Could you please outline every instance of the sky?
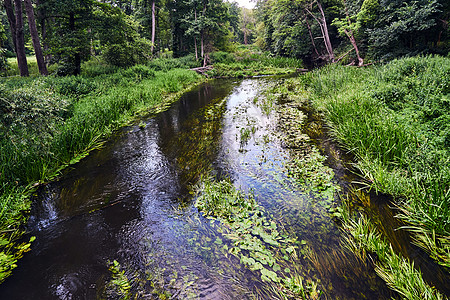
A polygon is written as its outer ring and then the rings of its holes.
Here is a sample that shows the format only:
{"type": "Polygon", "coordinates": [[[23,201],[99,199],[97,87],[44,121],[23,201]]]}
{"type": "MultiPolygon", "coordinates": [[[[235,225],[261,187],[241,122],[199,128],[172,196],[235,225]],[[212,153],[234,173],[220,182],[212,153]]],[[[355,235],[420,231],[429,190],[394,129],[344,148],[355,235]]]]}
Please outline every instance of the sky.
{"type": "Polygon", "coordinates": [[[249,0],[227,0],[231,2],[232,2],[236,1],[239,5],[239,6],[247,8],[254,8],[256,4],[256,0],[251,1],[249,0]]]}

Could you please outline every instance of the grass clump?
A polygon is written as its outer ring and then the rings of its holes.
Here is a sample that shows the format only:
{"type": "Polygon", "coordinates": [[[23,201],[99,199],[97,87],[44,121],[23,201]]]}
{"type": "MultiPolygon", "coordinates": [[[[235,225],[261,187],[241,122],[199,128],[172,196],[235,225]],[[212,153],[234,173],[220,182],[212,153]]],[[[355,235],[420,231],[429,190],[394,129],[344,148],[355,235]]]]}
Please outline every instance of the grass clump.
{"type": "Polygon", "coordinates": [[[423,278],[421,272],[414,267],[414,263],[403,257],[395,252],[390,244],[386,242],[373,223],[364,215],[359,215],[358,217],[352,216],[348,205],[344,205],[342,212],[343,220],[343,230],[349,235],[345,242],[345,246],[358,255],[363,261],[370,257],[375,266],[375,271],[387,284],[391,289],[399,293],[402,299],[414,300],[425,299],[430,299],[440,300],[446,299],[444,295],[426,283],[423,278]],[[375,253],[376,259],[372,258],[375,253]]]}
{"type": "Polygon", "coordinates": [[[115,130],[133,120],[137,115],[157,112],[166,108],[178,93],[187,87],[201,81],[201,77],[192,71],[181,69],[172,69],[165,71],[157,71],[145,65],[139,65],[126,69],[95,67],[89,62],[87,75],[62,77],[8,78],[0,82],[0,239],[8,242],[0,243],[1,257],[9,261],[9,267],[0,272],[0,281],[4,279],[15,265],[15,259],[23,253],[14,243],[21,234],[21,225],[25,223],[30,205],[28,197],[32,185],[49,180],[58,174],[60,170],[84,157],[90,150],[96,147],[115,130]],[[97,76],[101,69],[106,71],[97,76]]]}

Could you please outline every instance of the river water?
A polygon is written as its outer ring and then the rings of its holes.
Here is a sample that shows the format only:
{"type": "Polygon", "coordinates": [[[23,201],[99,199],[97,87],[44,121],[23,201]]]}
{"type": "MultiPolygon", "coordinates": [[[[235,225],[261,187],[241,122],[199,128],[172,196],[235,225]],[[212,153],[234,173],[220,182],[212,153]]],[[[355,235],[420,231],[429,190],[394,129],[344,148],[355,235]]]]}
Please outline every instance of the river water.
{"type": "Polygon", "coordinates": [[[141,283],[133,285],[133,292],[143,299],[155,297],[155,286],[168,290],[175,299],[249,299],[257,297],[268,299],[273,297],[257,291],[270,284],[257,280],[258,274],[247,269],[235,258],[216,256],[214,241],[219,234],[214,226],[193,207],[192,187],[205,175],[221,178],[227,177],[240,189],[253,192],[258,203],[292,235],[312,249],[314,255],[308,258],[302,257],[294,262],[304,277],[316,281],[324,299],[388,299],[394,295],[377,276],[370,265],[359,261],[341,246],[342,235],[329,210],[338,197],[325,197],[297,187],[283,170],[292,157],[279,138],[279,119],[275,113],[265,113],[257,103],[260,91],[275,78],[260,78],[240,81],[222,80],[213,81],[187,93],[167,111],[145,119],[116,133],[101,149],[96,150],[69,170],[57,181],[42,188],[36,195],[28,229],[36,240],[13,274],[0,288],[0,299],[95,299],[104,297],[105,283],[110,279],[109,262],[117,260],[127,276],[141,283]]]}

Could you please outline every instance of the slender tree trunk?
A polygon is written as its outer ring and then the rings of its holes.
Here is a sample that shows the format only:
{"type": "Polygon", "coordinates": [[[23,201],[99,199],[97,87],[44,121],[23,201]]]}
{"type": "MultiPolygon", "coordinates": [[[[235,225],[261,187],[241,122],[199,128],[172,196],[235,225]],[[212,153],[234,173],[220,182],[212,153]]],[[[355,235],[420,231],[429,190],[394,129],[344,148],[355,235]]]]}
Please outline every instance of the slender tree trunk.
{"type": "Polygon", "coordinates": [[[24,0],[26,13],[27,15],[29,27],[30,32],[37,62],[40,74],[45,76],[48,75],[48,72],[45,64],[41,46],[37,29],[36,24],[33,7],[32,6],[31,0],[24,0]]]}
{"type": "Polygon", "coordinates": [[[355,50],[357,56],[358,62],[358,66],[362,66],[364,63],[363,59],[361,58],[357,44],[352,31],[350,30],[351,31],[344,30],[345,33],[349,39],[352,45],[355,50]]]}
{"type": "Polygon", "coordinates": [[[322,7],[319,1],[317,1],[318,7],[320,12],[322,16],[322,25],[324,33],[324,36],[326,47],[328,50],[329,56],[331,61],[334,62],[335,58],[334,59],[334,54],[331,43],[327,26],[325,15],[322,7]]]}
{"type": "Polygon", "coordinates": [[[25,51],[24,31],[23,20],[23,16],[22,5],[21,0],[14,0],[15,5],[16,23],[16,53],[17,57],[20,76],[29,76],[29,72],[28,69],[26,56],[25,51]]]}
{"type": "MultiPolygon", "coordinates": [[[[344,29],[345,34],[346,34],[355,50],[357,56],[358,62],[358,66],[362,66],[364,63],[363,59],[361,58],[354,34],[352,30],[350,29],[350,30],[344,29]]],[[[349,26],[349,28],[351,28],[352,23],[348,13],[347,4],[345,0],[344,3],[345,12],[349,26]]]]}
{"type": "MultiPolygon", "coordinates": [[[[194,40],[195,54],[195,58],[197,62],[198,60],[198,56],[197,41],[195,34],[194,36],[194,40]]],[[[197,24],[197,14],[196,9],[195,7],[194,14],[195,20],[195,24],[197,24]]]]}
{"type": "Polygon", "coordinates": [[[4,0],[3,3],[3,5],[5,8],[8,20],[10,27],[12,38],[14,49],[14,50],[17,54],[17,50],[16,31],[16,21],[14,9],[13,5],[11,1],[12,0],[4,0]]]}
{"type": "MultiPolygon", "coordinates": [[[[74,55],[73,59],[74,67],[75,68],[74,71],[73,75],[79,75],[81,72],[81,56],[80,52],[76,52],[74,55]]],[[[75,31],[75,16],[73,12],[72,11],[69,15],[69,28],[73,34],[75,31]]]]}
{"type": "Polygon", "coordinates": [[[155,5],[155,0],[153,0],[152,3],[152,29],[151,44],[152,42],[151,49],[151,53],[153,56],[154,46],[155,38],[156,26],[156,22],[155,5]]]}
{"type": "Polygon", "coordinates": [[[312,34],[311,28],[307,18],[305,18],[305,19],[307,26],[308,30],[311,40],[313,47],[314,50],[318,58],[320,56],[315,43],[314,38],[312,34]]]}
{"type": "Polygon", "coordinates": [[[335,60],[331,42],[329,36],[326,20],[324,12],[322,7],[319,1],[314,1],[310,3],[311,9],[315,2],[316,3],[317,3],[319,10],[321,14],[321,18],[320,19],[313,14],[308,8],[304,8],[316,21],[318,23],[322,33],[322,36],[324,40],[325,47],[327,51],[328,55],[328,59],[332,62],[335,60]]]}
{"type": "Polygon", "coordinates": [[[201,56],[203,59],[204,55],[204,33],[202,29],[201,34],[201,56]]]}
{"type": "MultiPolygon", "coordinates": [[[[47,32],[46,29],[46,21],[44,17],[44,12],[43,14],[42,8],[38,7],[40,6],[40,0],[36,0],[37,12],[36,10],[37,23],[40,23],[41,29],[41,33],[42,41],[41,39],[42,44],[43,52],[47,53],[48,49],[48,45],[46,41],[47,32]]],[[[44,56],[44,61],[46,65],[50,62],[51,58],[50,54],[46,54],[44,56]]]]}
{"type": "MultiPolygon", "coordinates": [[[[205,58],[205,52],[204,45],[205,47],[204,43],[205,45],[204,38],[204,28],[202,28],[201,31],[201,57],[204,58],[205,58]]],[[[205,16],[206,12],[206,3],[205,1],[203,8],[203,16],[205,16]]]]}

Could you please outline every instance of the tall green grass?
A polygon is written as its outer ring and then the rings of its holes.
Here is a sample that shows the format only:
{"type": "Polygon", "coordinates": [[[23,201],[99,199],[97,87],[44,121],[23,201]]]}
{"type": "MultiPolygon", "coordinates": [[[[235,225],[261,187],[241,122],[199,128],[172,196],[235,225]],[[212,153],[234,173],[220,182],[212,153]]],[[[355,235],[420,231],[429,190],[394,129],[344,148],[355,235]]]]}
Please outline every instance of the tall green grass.
{"type": "Polygon", "coordinates": [[[357,160],[357,166],[368,180],[368,185],[382,192],[394,195],[402,212],[400,216],[416,234],[417,241],[426,249],[437,247],[431,252],[440,253],[434,256],[442,264],[448,266],[450,262],[450,81],[450,59],[441,57],[416,57],[393,61],[387,65],[363,69],[330,66],[303,76],[301,82],[307,87],[314,105],[324,112],[334,136],[344,147],[354,154],[357,160]],[[438,243],[423,245],[424,241],[432,240],[429,236],[436,236],[438,243]]]}
{"type": "Polygon", "coordinates": [[[343,228],[350,236],[344,241],[344,245],[364,261],[371,257],[372,252],[378,258],[372,260],[375,265],[375,272],[387,283],[390,288],[399,293],[401,299],[416,300],[424,299],[435,300],[447,299],[447,298],[434,287],[428,285],[423,278],[421,272],[414,267],[414,263],[403,257],[395,252],[390,244],[386,242],[375,226],[366,216],[362,215],[356,218],[351,213],[348,206],[344,206],[342,211],[343,219],[343,228]]]}

